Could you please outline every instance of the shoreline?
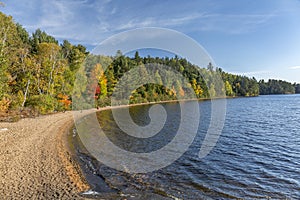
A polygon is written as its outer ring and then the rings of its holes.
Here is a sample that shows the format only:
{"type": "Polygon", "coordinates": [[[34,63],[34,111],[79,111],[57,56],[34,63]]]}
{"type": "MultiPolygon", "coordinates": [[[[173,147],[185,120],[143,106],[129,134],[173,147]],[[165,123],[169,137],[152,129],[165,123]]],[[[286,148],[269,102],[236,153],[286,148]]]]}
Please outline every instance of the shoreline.
{"type": "Polygon", "coordinates": [[[206,98],[184,99],[170,100],[154,102],[139,103],[131,104],[124,104],[113,106],[108,106],[96,108],[89,109],[91,110],[94,109],[96,109],[97,112],[100,111],[111,109],[115,109],[127,107],[139,106],[146,105],[162,104],[167,103],[178,103],[182,102],[197,101],[207,101],[211,100],[226,99],[242,98],[244,97],[218,97],[214,98],[206,98]]]}
{"type": "MultiPolygon", "coordinates": [[[[69,138],[72,134],[74,126],[74,111],[68,111],[64,113],[58,113],[43,115],[33,118],[23,118],[16,122],[0,122],[0,161],[0,168],[4,169],[0,175],[2,182],[0,182],[0,193],[4,197],[12,198],[37,197],[60,198],[66,197],[71,198],[83,198],[82,193],[90,191],[92,186],[88,182],[74,148],[71,143],[72,142],[69,138]],[[14,168],[9,168],[6,166],[18,166],[14,168]]],[[[87,115],[105,110],[136,106],[170,103],[175,103],[187,101],[203,101],[212,99],[185,99],[181,100],[175,100],[156,102],[151,102],[135,104],[114,106],[108,106],[97,109],[83,110],[81,117],[87,115]]],[[[85,198],[90,196],[84,195],[85,198]]]]}
{"type": "Polygon", "coordinates": [[[63,133],[57,135],[58,139],[57,146],[58,151],[59,149],[59,156],[65,168],[67,174],[70,181],[74,183],[79,193],[86,191],[90,189],[90,187],[86,180],[80,167],[76,156],[70,145],[69,140],[70,135],[72,135],[72,132],[74,125],[73,117],[72,120],[67,126],[64,130],[60,131],[63,133]]]}
{"type": "MultiPolygon", "coordinates": [[[[101,198],[105,198],[107,194],[110,199],[113,195],[115,199],[120,197],[116,188],[111,188],[105,181],[101,175],[98,175],[97,170],[93,171],[87,168],[94,168],[98,165],[94,163],[97,162],[91,154],[87,151],[82,143],[78,134],[73,132],[77,128],[74,125],[69,131],[74,133],[69,137],[68,142],[70,143],[69,146],[72,146],[72,150],[76,160],[78,161],[78,164],[81,168],[85,181],[89,184],[90,188],[89,190],[82,193],[81,194],[85,197],[96,199],[101,198]],[[89,167],[85,166],[89,164],[89,167]]],[[[228,98],[202,98],[200,99],[192,99],[172,100],[156,102],[152,102],[132,104],[102,107],[79,111],[73,111],[80,116],[75,116],[76,120],[79,120],[86,116],[107,110],[126,108],[149,105],[171,103],[178,103],[183,102],[198,101],[198,102],[211,100],[224,99],[228,98]]],[[[167,195],[162,196],[169,199],[167,195]]],[[[161,197],[159,194],[152,194],[154,195],[158,195],[161,197]]],[[[235,96],[230,98],[236,98],[235,96]]]]}
{"type": "MultiPolygon", "coordinates": [[[[107,187],[106,183],[99,179],[97,180],[101,182],[100,184],[96,184],[95,181],[89,182],[87,177],[86,176],[88,173],[83,168],[83,162],[84,158],[82,157],[88,157],[93,158],[85,148],[80,139],[80,138],[77,133],[78,132],[74,133],[74,128],[76,131],[76,126],[75,124],[70,128],[69,132],[73,132],[73,135],[69,135],[67,140],[69,144],[67,145],[71,148],[72,154],[77,162],[77,163],[81,168],[84,180],[87,182],[90,187],[88,191],[83,192],[83,193],[87,193],[91,192],[93,194],[82,194],[85,196],[93,198],[97,198],[97,193],[98,192],[94,193],[93,192],[95,188],[99,188],[99,185],[105,189],[103,190],[109,190],[113,188],[107,188],[107,187]]],[[[211,98],[191,99],[169,100],[165,101],[153,102],[140,103],[123,105],[109,106],[102,107],[98,108],[93,108],[85,110],[77,111],[71,111],[73,112],[77,112],[76,120],[79,120],[86,116],[107,110],[117,109],[124,108],[128,108],[132,107],[150,105],[170,103],[175,103],[195,101],[202,102],[200,101],[205,101],[223,99],[227,99],[238,98],[240,97],[227,97],[225,98],[222,97],[218,98],[211,98]]],[[[92,165],[91,162],[90,165],[92,165]]]]}

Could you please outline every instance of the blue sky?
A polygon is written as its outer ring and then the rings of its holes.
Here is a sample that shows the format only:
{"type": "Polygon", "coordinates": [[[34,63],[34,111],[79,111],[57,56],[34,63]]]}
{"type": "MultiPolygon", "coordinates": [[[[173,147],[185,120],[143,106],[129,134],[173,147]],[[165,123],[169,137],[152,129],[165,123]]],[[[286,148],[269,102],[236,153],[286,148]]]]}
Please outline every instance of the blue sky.
{"type": "Polygon", "coordinates": [[[80,43],[86,45],[91,51],[93,46],[115,34],[135,28],[154,27],[169,28],[184,33],[195,40],[204,47],[214,60],[216,64],[226,71],[250,76],[254,76],[258,79],[276,78],[300,83],[300,0],[217,0],[185,1],[177,0],[154,1],[130,0],[126,1],[94,0],[29,0],[25,1],[15,0],[3,0],[5,7],[0,7],[0,11],[13,16],[16,22],[20,22],[30,33],[39,28],[61,40],[66,39],[74,43],[80,43]]]}

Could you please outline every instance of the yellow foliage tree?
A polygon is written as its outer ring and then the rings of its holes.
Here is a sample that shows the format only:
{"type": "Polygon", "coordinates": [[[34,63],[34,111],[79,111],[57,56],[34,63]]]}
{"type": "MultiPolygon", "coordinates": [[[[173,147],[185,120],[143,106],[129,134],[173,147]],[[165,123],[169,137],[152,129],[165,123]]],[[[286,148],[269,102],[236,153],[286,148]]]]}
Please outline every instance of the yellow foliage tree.
{"type": "Polygon", "coordinates": [[[191,85],[195,93],[198,98],[202,96],[201,95],[203,94],[203,91],[201,87],[197,82],[195,78],[193,78],[192,81],[191,85]]]}

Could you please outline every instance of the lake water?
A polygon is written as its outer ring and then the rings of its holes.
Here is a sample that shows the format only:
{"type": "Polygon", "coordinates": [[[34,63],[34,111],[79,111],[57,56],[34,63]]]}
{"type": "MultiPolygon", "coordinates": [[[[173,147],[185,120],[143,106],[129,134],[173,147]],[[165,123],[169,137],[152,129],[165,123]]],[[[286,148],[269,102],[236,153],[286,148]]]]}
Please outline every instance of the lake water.
{"type": "MultiPolygon", "coordinates": [[[[227,112],[224,129],[214,149],[205,158],[199,159],[198,153],[206,133],[210,119],[211,101],[203,101],[199,102],[201,118],[197,136],[188,150],[174,163],[162,169],[147,174],[129,174],[115,170],[102,164],[89,156],[82,150],[77,151],[87,178],[99,194],[93,196],[109,199],[209,199],[254,199],[258,198],[267,199],[300,199],[300,95],[271,95],[249,98],[227,99],[227,112]]],[[[158,150],[171,141],[178,128],[180,117],[180,108],[178,103],[168,103],[163,105],[167,112],[167,121],[160,133],[156,136],[143,140],[131,137],[121,131],[115,123],[110,110],[102,111],[98,115],[101,126],[110,140],[119,147],[128,151],[140,153],[158,150]]],[[[131,118],[139,125],[145,125],[149,123],[148,111],[151,105],[130,107],[131,118]]]]}

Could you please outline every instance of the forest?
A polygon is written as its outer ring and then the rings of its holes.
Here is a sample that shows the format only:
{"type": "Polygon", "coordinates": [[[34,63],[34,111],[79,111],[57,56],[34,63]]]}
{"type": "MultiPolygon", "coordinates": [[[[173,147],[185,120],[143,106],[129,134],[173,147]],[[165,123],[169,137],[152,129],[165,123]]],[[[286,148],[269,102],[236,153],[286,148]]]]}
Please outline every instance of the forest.
{"type": "MultiPolygon", "coordinates": [[[[300,84],[294,84],[279,80],[258,81],[254,78],[227,73],[209,63],[205,66],[197,66],[191,63],[187,59],[176,56],[170,58],[148,57],[141,57],[137,51],[134,57],[128,57],[118,51],[115,56],[95,55],[89,53],[85,47],[79,44],[75,45],[66,40],[60,43],[53,37],[39,29],[30,34],[19,24],[14,22],[13,18],[0,12],[0,112],[7,112],[13,110],[20,111],[26,109],[30,109],[42,114],[72,109],[73,97],[79,96],[86,92],[93,97],[94,107],[100,107],[110,105],[112,95],[117,88],[117,84],[126,73],[139,66],[139,71],[137,75],[141,78],[151,76],[155,82],[142,85],[130,92],[130,103],[144,103],[158,101],[174,100],[189,94],[188,87],[192,88],[197,98],[212,98],[217,97],[219,93],[224,92],[228,97],[251,96],[257,96],[261,94],[289,94],[300,93],[300,84]],[[170,77],[171,72],[158,70],[160,66],[168,66],[172,70],[182,75],[188,84],[184,87],[183,80],[170,77]],[[219,87],[213,79],[216,74],[222,78],[224,85],[223,91],[217,91],[219,87]],[[154,70],[147,70],[149,64],[155,65],[154,70]],[[168,87],[163,85],[158,83],[167,83],[168,87]]],[[[129,85],[134,82],[128,82],[129,85]]]]}

